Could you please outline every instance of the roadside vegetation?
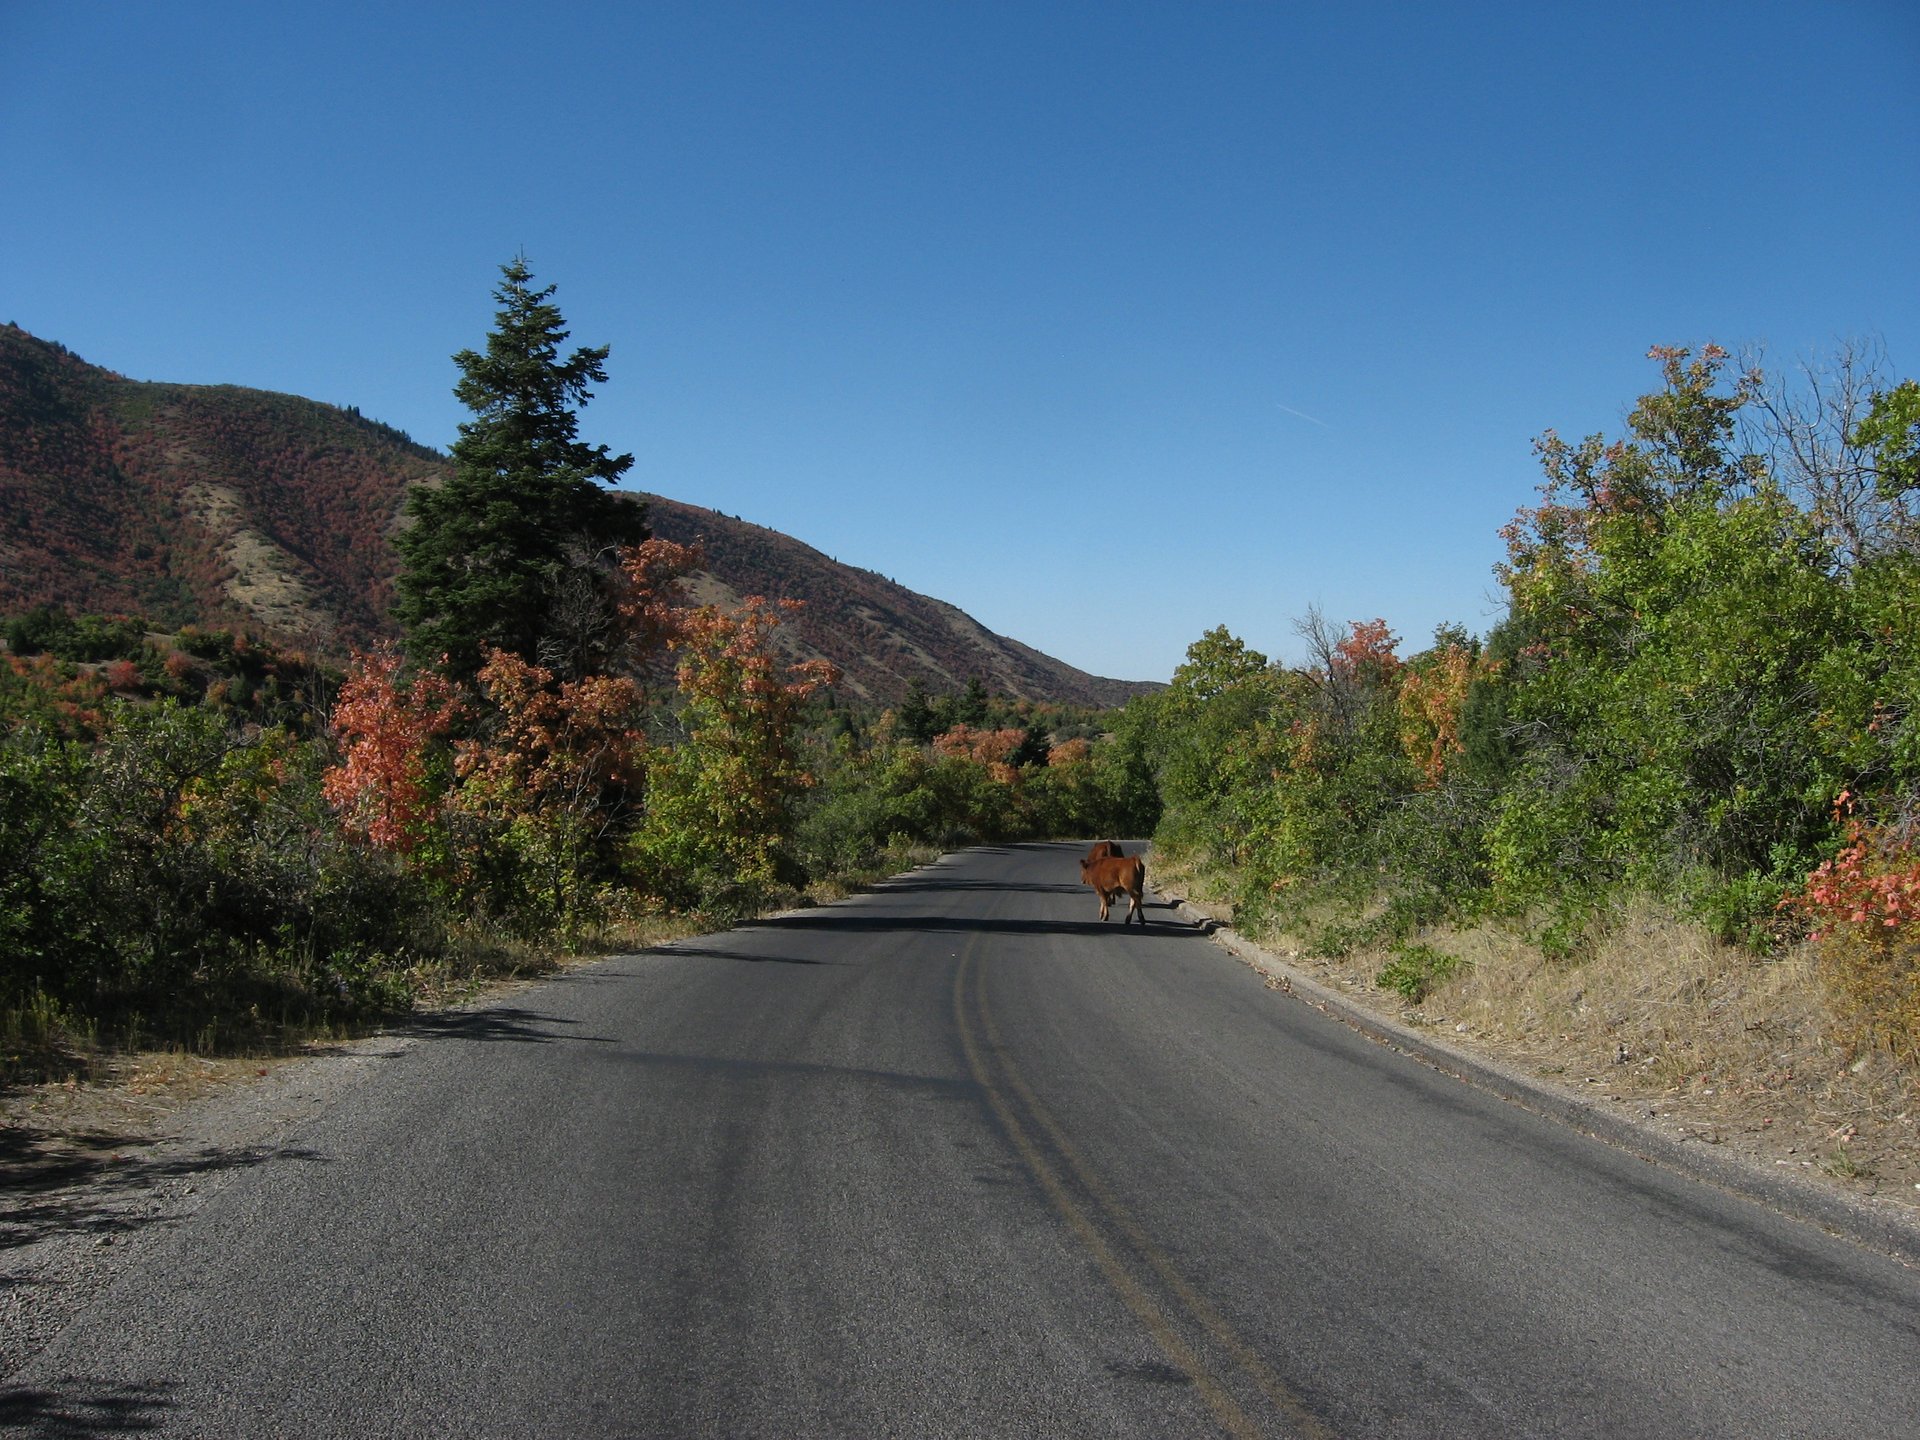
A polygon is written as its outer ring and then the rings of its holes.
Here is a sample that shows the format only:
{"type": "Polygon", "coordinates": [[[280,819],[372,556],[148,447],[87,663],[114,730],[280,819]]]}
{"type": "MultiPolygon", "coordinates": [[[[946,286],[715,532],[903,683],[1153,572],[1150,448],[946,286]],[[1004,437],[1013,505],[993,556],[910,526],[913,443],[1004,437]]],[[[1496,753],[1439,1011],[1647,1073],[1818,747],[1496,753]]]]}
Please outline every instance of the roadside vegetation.
{"type": "Polygon", "coordinates": [[[1484,638],[1445,625],[1423,647],[1405,647],[1379,619],[1336,624],[1314,611],[1297,622],[1307,662],[1274,664],[1222,627],[1196,641],[1168,691],[1133,702],[1126,723],[1142,736],[1164,810],[1156,867],[1232,913],[1235,922],[1424,1020],[1539,1053],[1573,1050],[1596,1083],[1662,1095],[1742,1090],[1758,1123],[1787,1092],[1822,1098],[1833,1153],[1868,1111],[1912,1137],[1920,1041],[1920,385],[1888,383],[1855,353],[1787,385],[1713,347],[1653,350],[1662,385],[1635,404],[1619,437],[1541,438],[1542,498],[1505,528],[1506,617],[1484,638]]]}
{"type": "Polygon", "coordinates": [[[698,552],[647,536],[643,509],[606,490],[631,460],[577,442],[576,412],[604,376],[605,349],[562,352],[563,318],[520,260],[504,267],[496,326],[484,352],[462,352],[459,395],[469,408],[448,484],[413,491],[397,589],[405,642],[333,666],[240,636],[41,608],[4,621],[0,659],[0,1081],[85,1073],[92,1058],[143,1046],[208,1054],[274,1050],[366,1026],[489,977],[541,969],[559,952],[615,948],[844,889],[956,843],[1151,828],[1158,812],[1138,745],[1096,712],[993,698],[978,682],[959,696],[914,696],[896,713],[843,706],[829,665],[782,660],[777,633],[792,604],[758,596],[733,613],[690,602],[681,585],[698,552]]]}
{"type": "Polygon", "coordinates": [[[90,1055],[145,1046],[207,1054],[272,1050],[361,1028],[488,978],[539,970],[557,953],[626,947],[772,907],[829,897],[958,844],[1106,831],[1144,833],[1153,824],[1152,787],[1136,745],[1103,731],[1100,713],[966,694],[931,702],[918,732],[892,712],[852,710],[834,700],[818,669],[785,667],[772,648],[779,610],[758,604],[735,616],[681,602],[669,577],[694,557],[652,540],[631,550],[622,604],[670,664],[663,683],[599,674],[572,679],[500,650],[465,684],[382,650],[358,657],[343,671],[227,633],[159,632],[134,619],[36,613],[5,624],[0,683],[0,1078],[84,1075],[90,1055]]]}

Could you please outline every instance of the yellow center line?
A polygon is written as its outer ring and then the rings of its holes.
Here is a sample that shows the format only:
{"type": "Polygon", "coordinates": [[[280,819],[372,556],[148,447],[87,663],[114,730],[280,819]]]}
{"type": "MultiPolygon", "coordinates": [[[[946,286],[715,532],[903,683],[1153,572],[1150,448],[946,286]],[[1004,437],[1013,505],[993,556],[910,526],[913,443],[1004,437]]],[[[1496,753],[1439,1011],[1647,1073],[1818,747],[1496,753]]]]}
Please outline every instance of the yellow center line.
{"type": "Polygon", "coordinates": [[[965,1001],[965,980],[979,942],[977,936],[962,955],[954,979],[954,1008],[962,1044],[975,1079],[1019,1153],[1069,1227],[1094,1258],[1110,1285],[1145,1327],[1170,1361],[1194,1382],[1224,1429],[1234,1437],[1256,1437],[1259,1431],[1124,1266],[1098,1228],[1071,1195],[993,1079],[969,1021],[965,1001]]]}
{"type": "Polygon", "coordinates": [[[975,968],[975,1001],[988,1044],[999,1054],[1001,1069],[1009,1084],[1105,1216],[1197,1321],[1269,1399],[1308,1440],[1334,1440],[1334,1433],[1313,1415],[1301,1399],[1246,1342],[1242,1340],[1216,1308],[1187,1281],[1123,1206],[1029,1086],[1001,1040],[986,999],[983,975],[975,968]]]}

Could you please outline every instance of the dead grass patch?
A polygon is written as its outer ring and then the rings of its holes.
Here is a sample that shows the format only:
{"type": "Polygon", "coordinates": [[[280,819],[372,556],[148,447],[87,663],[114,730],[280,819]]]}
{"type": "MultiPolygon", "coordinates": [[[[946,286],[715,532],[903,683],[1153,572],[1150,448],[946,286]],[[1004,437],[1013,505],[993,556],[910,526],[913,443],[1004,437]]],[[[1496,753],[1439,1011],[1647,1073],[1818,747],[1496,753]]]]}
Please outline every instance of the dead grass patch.
{"type": "Polygon", "coordinates": [[[1920,1083],[1880,1051],[1859,1049],[1827,996],[1811,945],[1798,945],[1766,958],[1720,942],[1702,927],[1642,901],[1602,919],[1579,961],[1549,960],[1518,926],[1434,927],[1418,940],[1463,962],[1415,1007],[1377,983],[1390,953],[1366,946],[1339,960],[1302,959],[1356,998],[1375,1007],[1690,1137],[1784,1168],[1821,1172],[1851,1189],[1920,1207],[1920,1083]]]}

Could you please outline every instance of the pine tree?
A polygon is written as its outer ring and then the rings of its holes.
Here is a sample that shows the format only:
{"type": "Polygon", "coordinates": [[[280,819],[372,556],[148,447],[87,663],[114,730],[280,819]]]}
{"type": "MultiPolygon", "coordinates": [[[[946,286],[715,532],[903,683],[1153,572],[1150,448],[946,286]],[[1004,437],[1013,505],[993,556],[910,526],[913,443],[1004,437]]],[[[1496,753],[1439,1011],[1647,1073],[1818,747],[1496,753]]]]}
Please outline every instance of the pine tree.
{"type": "Polygon", "coordinates": [[[485,647],[496,647],[574,675],[593,667],[595,636],[606,631],[612,547],[646,539],[645,507],[610,490],[634,460],[578,441],[576,409],[591,398],[590,384],[605,383],[609,347],[581,348],[560,359],[567,332],[552,287],[535,289],[524,255],[502,267],[503,283],[493,292],[500,306],[484,354],[465,349],[453,357],[463,373],[454,393],[472,413],[451,450],[455,473],[441,488],[416,487],[407,506],[412,523],[397,539],[402,563],[395,614],[407,630],[407,653],[416,661],[464,679],[479,669],[485,647]]]}
{"type": "Polygon", "coordinates": [[[978,674],[970,675],[964,694],[958,698],[953,708],[953,718],[960,722],[977,726],[985,723],[988,711],[989,696],[983,680],[978,674]]]}
{"type": "Polygon", "coordinates": [[[910,681],[908,693],[899,709],[897,722],[900,733],[906,738],[921,744],[929,743],[941,729],[935,710],[921,681],[917,677],[910,681]]]}

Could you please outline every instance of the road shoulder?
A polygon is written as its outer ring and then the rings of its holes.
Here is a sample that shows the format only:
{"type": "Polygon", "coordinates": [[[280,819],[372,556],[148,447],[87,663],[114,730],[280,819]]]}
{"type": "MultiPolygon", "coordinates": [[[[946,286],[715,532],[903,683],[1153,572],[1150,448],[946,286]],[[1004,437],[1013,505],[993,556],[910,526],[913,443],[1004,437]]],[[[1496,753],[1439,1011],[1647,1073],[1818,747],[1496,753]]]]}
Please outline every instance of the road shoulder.
{"type": "Polygon", "coordinates": [[[1284,955],[1246,938],[1204,908],[1177,897],[1162,896],[1163,904],[1264,978],[1269,987],[1286,993],[1373,1040],[1448,1075],[1643,1159],[1735,1194],[1916,1267],[1920,1267],[1920,1209],[1885,1198],[1853,1195],[1812,1178],[1801,1161],[1739,1153],[1702,1140],[1691,1128],[1647,1116],[1643,1099],[1598,1097],[1526,1072],[1496,1056],[1479,1052],[1415,1026],[1324,983],[1284,955]]]}

